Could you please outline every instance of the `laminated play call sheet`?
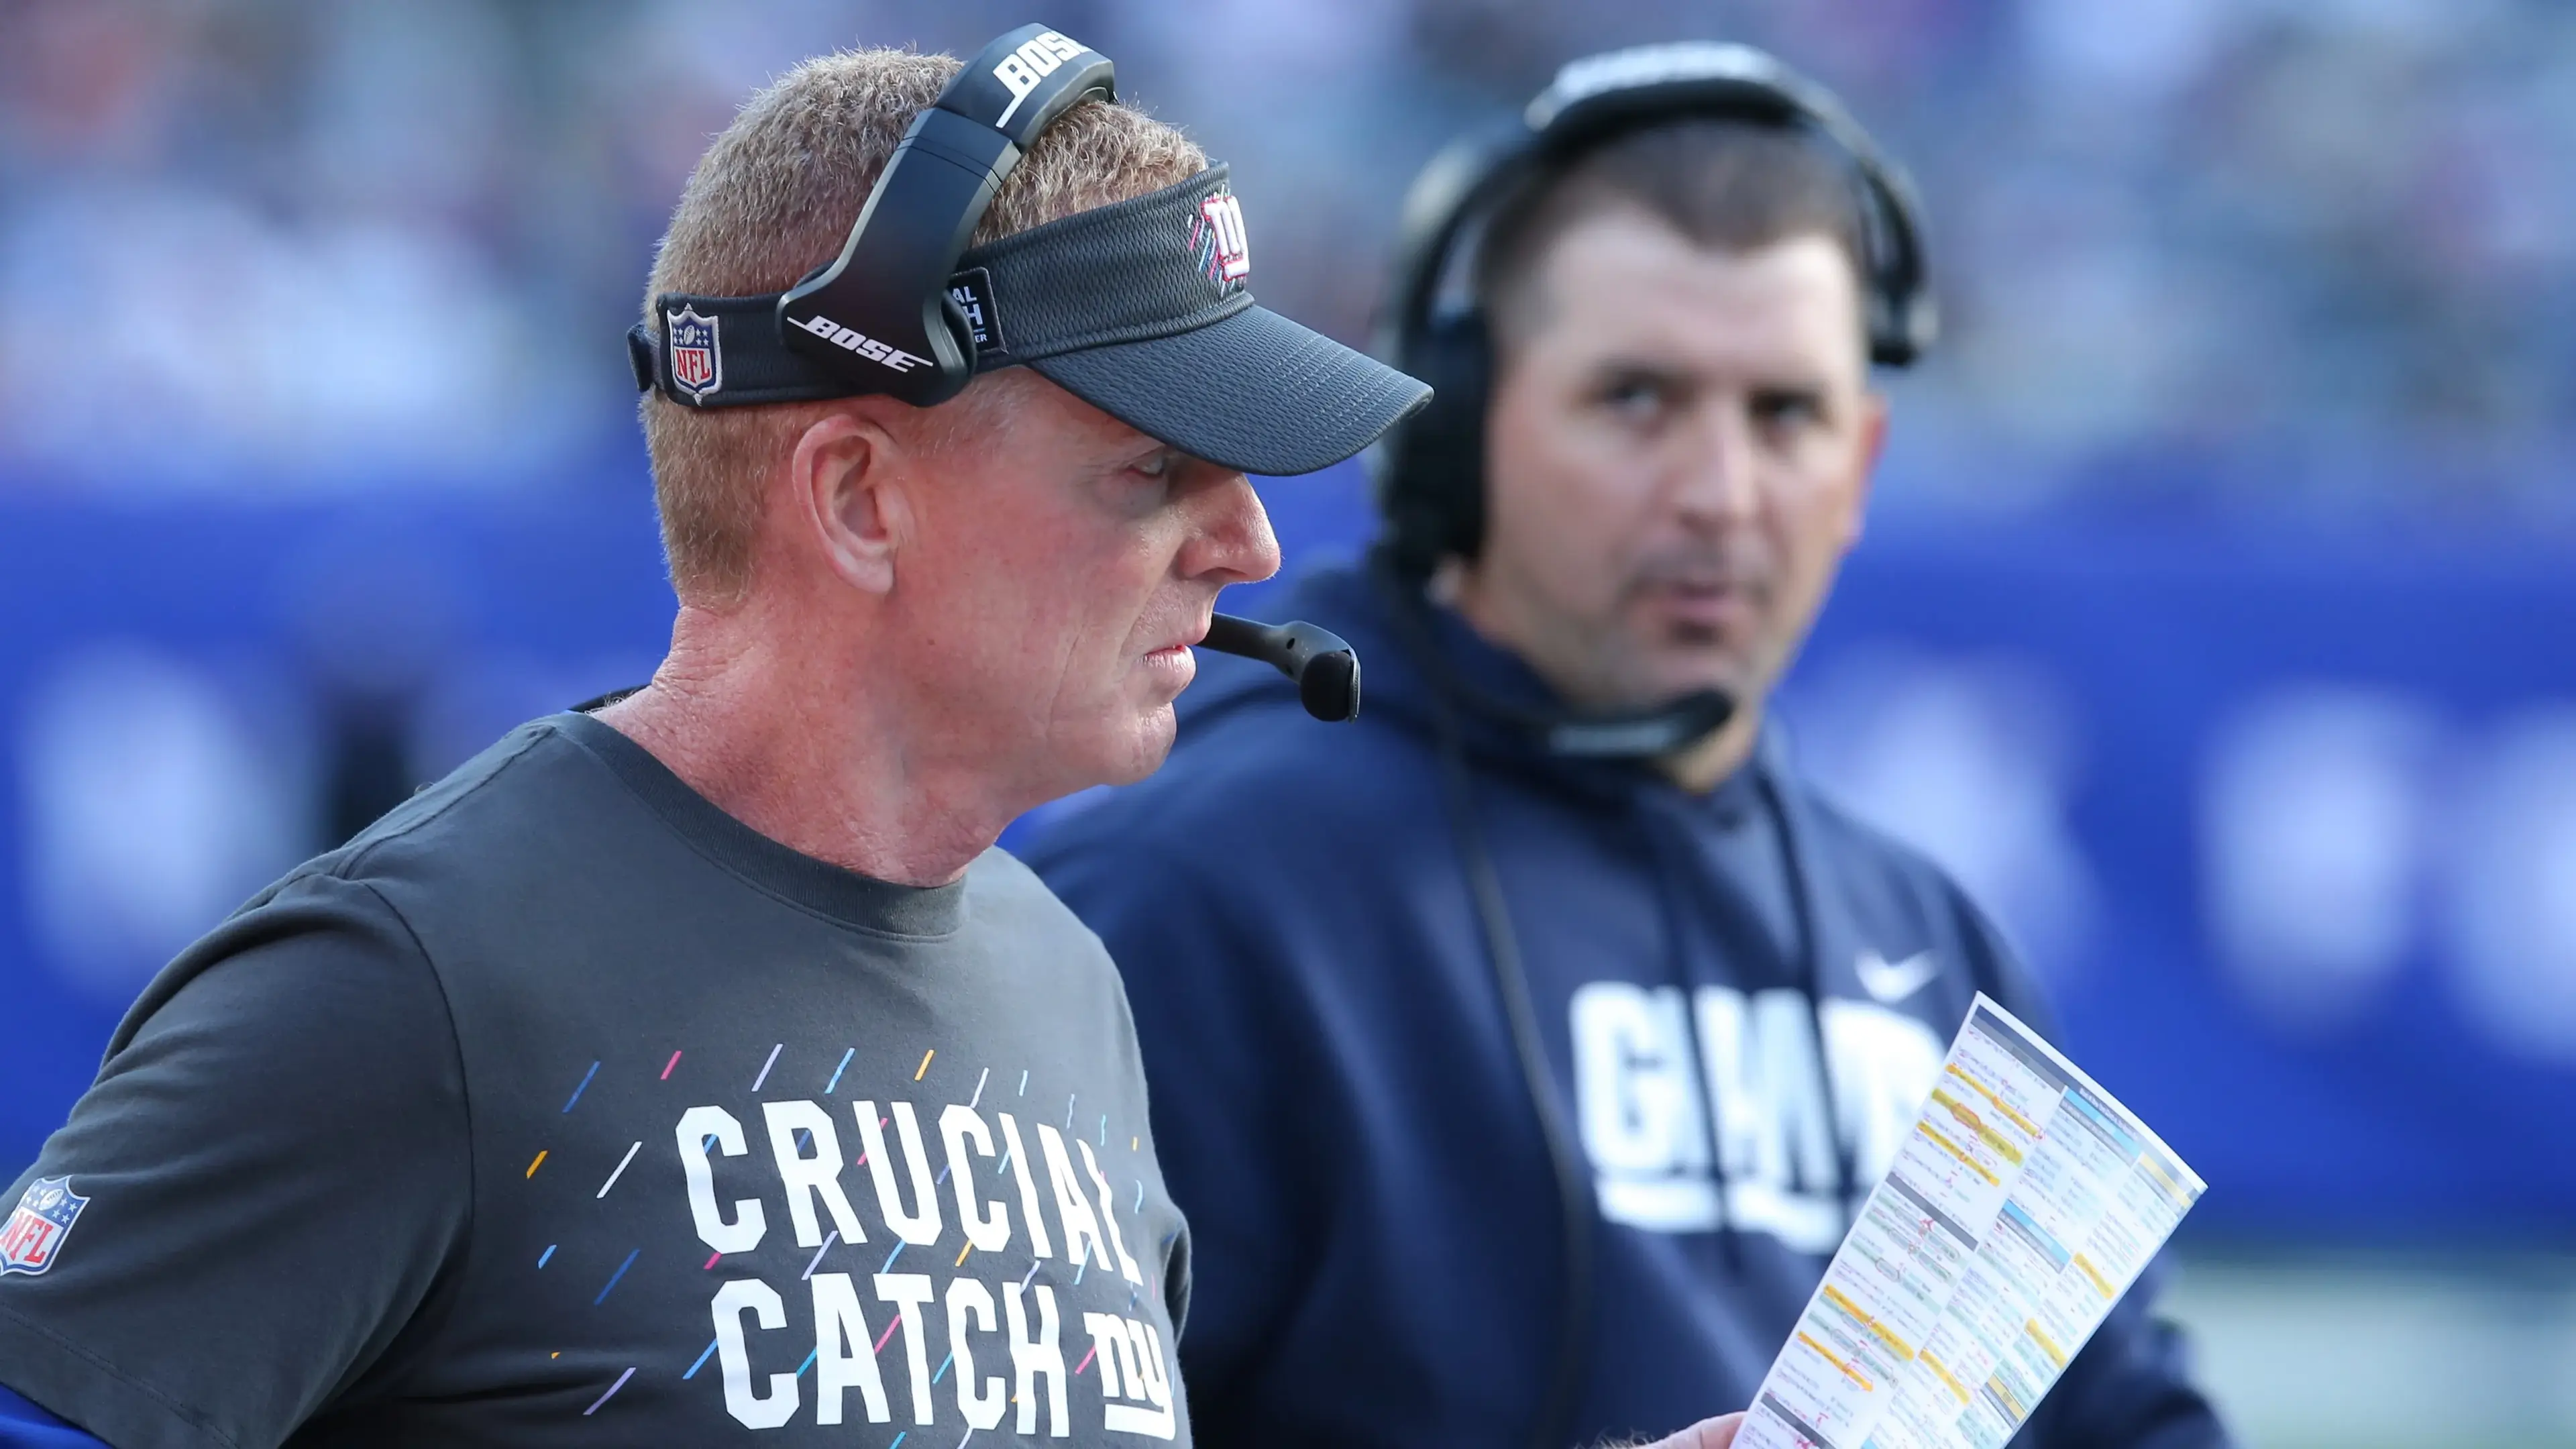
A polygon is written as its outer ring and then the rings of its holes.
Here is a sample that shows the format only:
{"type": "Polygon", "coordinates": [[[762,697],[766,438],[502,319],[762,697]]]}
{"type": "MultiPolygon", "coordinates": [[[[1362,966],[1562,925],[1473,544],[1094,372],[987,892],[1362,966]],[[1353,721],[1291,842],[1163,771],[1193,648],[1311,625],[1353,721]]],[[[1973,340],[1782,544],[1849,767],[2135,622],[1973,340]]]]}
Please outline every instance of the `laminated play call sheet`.
{"type": "Polygon", "coordinates": [[[2204,1183],[2134,1115],[2020,1022],[1980,993],[1942,1066],[1931,1098],[1888,1172],[1870,1195],[1747,1415],[1736,1449],[2001,1449],[2202,1192],[2204,1183]]]}

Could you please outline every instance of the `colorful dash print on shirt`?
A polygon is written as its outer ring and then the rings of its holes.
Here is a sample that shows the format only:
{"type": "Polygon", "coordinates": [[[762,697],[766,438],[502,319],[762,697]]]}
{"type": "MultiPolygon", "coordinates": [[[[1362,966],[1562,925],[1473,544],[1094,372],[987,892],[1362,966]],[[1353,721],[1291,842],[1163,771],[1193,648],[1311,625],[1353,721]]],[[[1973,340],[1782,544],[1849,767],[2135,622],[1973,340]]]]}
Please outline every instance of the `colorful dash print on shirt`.
{"type": "Polygon", "coordinates": [[[603,1199],[613,1187],[640,1150],[642,1143],[640,1139],[633,1143],[595,1195],[595,1199],[603,1199]]]}
{"type": "Polygon", "coordinates": [[[594,1300],[594,1306],[600,1305],[623,1277],[640,1254],[640,1248],[631,1251],[608,1280],[594,1300]]]}
{"type": "Polygon", "coordinates": [[[596,1074],[601,1064],[599,1060],[594,1060],[562,1108],[562,1113],[567,1114],[571,1111],[596,1074]]]}
{"type": "Polygon", "coordinates": [[[637,1370],[631,1365],[625,1370],[601,1397],[584,1410],[584,1416],[589,1416],[593,1414],[621,1389],[637,1370]]]}
{"type": "Polygon", "coordinates": [[[813,1273],[831,1247],[840,1239],[837,1228],[828,1233],[824,1241],[811,1258],[800,1276],[800,1280],[810,1281],[813,1273]]]}

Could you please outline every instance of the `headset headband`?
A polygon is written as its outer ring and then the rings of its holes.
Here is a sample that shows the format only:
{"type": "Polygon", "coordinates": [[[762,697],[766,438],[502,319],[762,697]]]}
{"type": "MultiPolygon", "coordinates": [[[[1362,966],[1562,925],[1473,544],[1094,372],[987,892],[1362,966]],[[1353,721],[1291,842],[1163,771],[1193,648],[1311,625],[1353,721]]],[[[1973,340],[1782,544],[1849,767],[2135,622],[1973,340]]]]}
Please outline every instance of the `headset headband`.
{"type": "Polygon", "coordinates": [[[911,125],[881,172],[837,259],[783,292],[729,298],[664,292],[627,338],[637,386],[694,410],[883,394],[922,408],[956,397],[979,371],[1021,365],[1151,437],[1224,467],[1275,475],[1312,471],[1351,456],[1425,401],[1424,385],[1256,304],[1249,291],[1250,249],[1242,210],[1221,163],[1157,191],[1098,206],[967,249],[996,192],[1043,130],[1085,98],[1116,99],[1109,59],[1038,24],[1006,33],[967,63],[911,125]]]}
{"type": "Polygon", "coordinates": [[[1873,362],[1906,366],[1930,346],[1938,329],[1912,190],[1904,177],[1829,92],[1756,49],[1731,43],[1685,42],[1611,52],[1570,62],[1517,119],[1453,145],[1427,167],[1408,195],[1399,231],[1394,294],[1379,337],[1379,354],[1436,388],[1432,404],[1384,439],[1372,459],[1387,556],[1405,576],[1424,577],[1446,556],[1475,557],[1484,529],[1484,430],[1493,351],[1468,260],[1496,210],[1521,184],[1620,134],[1690,117],[1733,118],[1815,132],[1847,158],[1856,173],[1867,341],[1873,362]]]}
{"type": "Polygon", "coordinates": [[[637,381],[693,408],[882,393],[919,406],[933,406],[961,392],[977,371],[978,327],[967,311],[973,297],[950,295],[957,264],[997,191],[1041,132],[1082,99],[1115,100],[1114,66],[1108,58],[1038,23],[1003,34],[963,67],[912,124],[887,162],[836,260],[782,293],[740,298],[659,297],[653,310],[660,329],[639,325],[629,335],[637,381]]]}
{"type": "Polygon", "coordinates": [[[926,407],[956,395],[972,379],[976,351],[972,328],[948,294],[949,278],[994,195],[1039,133],[1077,102],[1089,97],[1115,100],[1114,66],[1108,58],[1042,25],[1030,24],[999,37],[956,74],[934,104],[915,119],[887,164],[836,262],[778,299],[779,332],[790,346],[875,391],[926,407]],[[843,330],[931,362],[930,368],[897,367],[839,340],[843,330]],[[871,225],[882,211],[895,225],[871,225]]]}
{"type": "Polygon", "coordinates": [[[1514,124],[1460,143],[1431,162],[1407,198],[1398,244],[1399,306],[1391,318],[1397,355],[1431,322],[1462,235],[1534,167],[1557,163],[1623,132],[1692,116],[1734,117],[1812,129],[1849,157],[1862,182],[1862,239],[1869,284],[1865,301],[1872,361],[1904,367],[1928,350],[1938,333],[1937,305],[1928,288],[1916,199],[1908,178],[1829,91],[1761,51],[1742,44],[1694,41],[1636,47],[1569,61],[1514,124]]]}

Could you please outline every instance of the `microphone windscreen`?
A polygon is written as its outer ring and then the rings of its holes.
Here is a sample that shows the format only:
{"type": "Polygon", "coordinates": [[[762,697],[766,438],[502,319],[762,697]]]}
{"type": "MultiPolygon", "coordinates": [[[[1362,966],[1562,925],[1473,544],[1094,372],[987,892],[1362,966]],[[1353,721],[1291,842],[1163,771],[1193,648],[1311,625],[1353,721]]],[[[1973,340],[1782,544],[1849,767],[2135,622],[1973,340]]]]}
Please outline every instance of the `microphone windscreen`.
{"type": "Polygon", "coordinates": [[[1361,676],[1356,654],[1346,649],[1317,655],[1308,659],[1300,673],[1298,688],[1301,701],[1310,715],[1326,722],[1345,722],[1355,719],[1360,712],[1361,676]]]}

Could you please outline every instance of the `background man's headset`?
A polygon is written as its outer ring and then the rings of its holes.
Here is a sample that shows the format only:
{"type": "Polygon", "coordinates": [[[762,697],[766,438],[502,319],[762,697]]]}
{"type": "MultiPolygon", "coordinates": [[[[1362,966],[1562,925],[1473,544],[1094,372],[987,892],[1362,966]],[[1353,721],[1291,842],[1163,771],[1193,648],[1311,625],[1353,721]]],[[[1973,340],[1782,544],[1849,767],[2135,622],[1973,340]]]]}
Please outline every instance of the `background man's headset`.
{"type": "MultiPolygon", "coordinates": [[[[835,260],[773,297],[726,299],[773,311],[776,341],[841,384],[831,395],[886,394],[919,407],[935,406],[961,393],[975,375],[978,351],[974,328],[950,287],[957,263],[1001,185],[1042,132],[1083,99],[1117,99],[1111,59],[1038,23],[1002,34],[965,65],[911,125],[884,168],[835,260]],[[915,360],[899,370],[835,340],[853,335],[915,360]]],[[[1361,672],[1352,646],[1320,627],[1300,622],[1275,627],[1217,614],[1203,645],[1269,663],[1293,680],[1308,713],[1333,722],[1357,717],[1361,672]]],[[[763,376],[758,348],[743,348],[728,359],[730,393],[754,401],[811,392],[763,392],[790,383],[782,368],[763,376]]],[[[639,381],[650,387],[657,371],[656,336],[639,325],[628,338],[639,381]]]]}
{"type": "Polygon", "coordinates": [[[1530,1441],[1535,1449],[1564,1449],[1585,1372],[1592,1315],[1592,1177],[1563,1114],[1499,878],[1475,824],[1458,709],[1509,724],[1558,757],[1644,760],[1668,755],[1724,727],[1736,704],[1711,690],[1649,709],[1605,716],[1528,710],[1478,691],[1445,665],[1432,637],[1422,586],[1444,556],[1475,557],[1485,532],[1484,435],[1494,359],[1488,322],[1473,286],[1476,254],[1498,206],[1612,137],[1696,117],[1743,121],[1816,136],[1850,163],[1867,280],[1866,321],[1872,362],[1902,368],[1930,348],[1938,329],[1911,184],[1830,92],[1763,52],[1743,45],[1688,41],[1605,53],[1570,62],[1516,120],[1458,143],[1434,160],[1411,189],[1400,228],[1392,305],[1379,354],[1435,388],[1430,404],[1379,442],[1372,455],[1383,525],[1372,568],[1441,700],[1443,790],[1522,1073],[1534,1103],[1559,1190],[1566,1278],[1555,1365],[1530,1441]]]}

